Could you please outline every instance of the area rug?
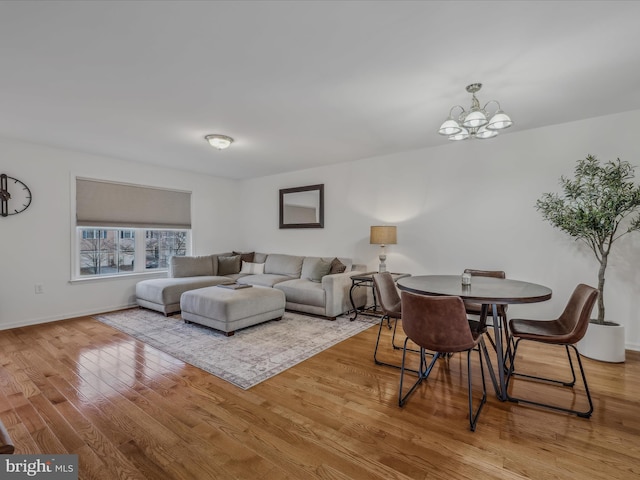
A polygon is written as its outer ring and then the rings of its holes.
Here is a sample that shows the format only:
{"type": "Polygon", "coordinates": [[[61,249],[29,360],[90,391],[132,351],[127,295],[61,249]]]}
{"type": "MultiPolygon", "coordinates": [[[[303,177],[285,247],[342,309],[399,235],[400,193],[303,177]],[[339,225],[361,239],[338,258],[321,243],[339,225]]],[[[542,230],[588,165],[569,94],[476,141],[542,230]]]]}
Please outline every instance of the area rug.
{"type": "Polygon", "coordinates": [[[180,360],[202,369],[243,389],[247,389],[372,326],[372,319],[360,317],[352,322],[348,317],[339,317],[334,321],[287,312],[280,321],[272,321],[237,331],[233,336],[227,337],[223,333],[200,325],[184,323],[179,314],[169,317],[153,311],[135,308],[96,316],[94,318],[166,353],[180,360]]]}

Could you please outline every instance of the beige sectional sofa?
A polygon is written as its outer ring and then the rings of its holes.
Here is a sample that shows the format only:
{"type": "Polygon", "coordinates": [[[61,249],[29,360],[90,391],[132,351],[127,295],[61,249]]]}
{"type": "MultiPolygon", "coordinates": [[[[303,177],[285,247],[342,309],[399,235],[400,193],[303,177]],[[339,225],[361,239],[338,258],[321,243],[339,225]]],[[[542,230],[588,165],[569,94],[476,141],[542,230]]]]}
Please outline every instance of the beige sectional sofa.
{"type": "MultiPolygon", "coordinates": [[[[139,282],[136,287],[136,298],[139,306],[159,311],[167,315],[180,311],[180,297],[186,291],[224,284],[236,283],[275,288],[283,292],[286,299],[285,309],[326,317],[332,320],[351,309],[350,290],[352,284],[350,276],[367,270],[365,265],[354,265],[351,259],[347,258],[300,256],[280,254],[245,253],[227,252],[208,256],[172,257],[167,278],[150,279],[139,282]],[[342,265],[345,270],[341,273],[330,273],[342,270],[342,265]]],[[[360,287],[353,290],[353,299],[356,307],[362,307],[366,302],[366,291],[360,287]]]]}

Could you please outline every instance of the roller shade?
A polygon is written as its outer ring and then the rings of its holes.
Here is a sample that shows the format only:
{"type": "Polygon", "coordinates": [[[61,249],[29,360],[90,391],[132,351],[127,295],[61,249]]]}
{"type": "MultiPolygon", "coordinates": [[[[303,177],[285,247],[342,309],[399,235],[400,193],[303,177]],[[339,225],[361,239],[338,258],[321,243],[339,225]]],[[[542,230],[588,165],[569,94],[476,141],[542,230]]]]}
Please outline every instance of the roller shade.
{"type": "Polygon", "coordinates": [[[191,229],[191,193],[151,187],[117,183],[81,178],[76,178],[76,222],[77,226],[187,229],[191,229]]]}

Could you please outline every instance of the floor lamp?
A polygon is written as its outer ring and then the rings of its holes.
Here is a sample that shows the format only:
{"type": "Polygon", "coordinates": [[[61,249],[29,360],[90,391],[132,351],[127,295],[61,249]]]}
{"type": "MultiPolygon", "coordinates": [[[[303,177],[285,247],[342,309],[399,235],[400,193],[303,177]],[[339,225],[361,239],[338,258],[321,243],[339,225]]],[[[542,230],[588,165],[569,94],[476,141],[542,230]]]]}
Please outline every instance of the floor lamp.
{"type": "Polygon", "coordinates": [[[386,271],[386,266],[385,262],[386,260],[385,245],[397,244],[397,230],[396,226],[370,226],[370,244],[376,244],[381,246],[381,252],[379,256],[380,262],[378,271],[381,273],[386,271]]]}

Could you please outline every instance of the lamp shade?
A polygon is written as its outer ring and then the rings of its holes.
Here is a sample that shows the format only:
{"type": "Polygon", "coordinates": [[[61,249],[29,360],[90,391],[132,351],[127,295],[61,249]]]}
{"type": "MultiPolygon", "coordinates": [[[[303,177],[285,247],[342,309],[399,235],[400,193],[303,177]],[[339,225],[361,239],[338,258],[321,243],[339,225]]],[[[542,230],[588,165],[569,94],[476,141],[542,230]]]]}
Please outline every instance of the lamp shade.
{"type": "Polygon", "coordinates": [[[370,226],[370,244],[387,245],[397,244],[397,226],[370,226]]]}
{"type": "Polygon", "coordinates": [[[475,136],[480,139],[486,139],[491,138],[499,134],[496,130],[489,130],[487,126],[483,126],[478,129],[475,136]]]}
{"type": "Polygon", "coordinates": [[[467,128],[478,128],[487,124],[488,121],[484,113],[478,110],[474,110],[469,113],[464,119],[462,125],[467,128]]]}
{"type": "Polygon", "coordinates": [[[492,130],[499,130],[504,129],[510,127],[513,123],[509,116],[500,110],[498,110],[491,119],[486,127],[487,129],[492,130]]]}
{"type": "Polygon", "coordinates": [[[439,134],[444,135],[452,135],[460,133],[462,129],[456,121],[450,117],[443,123],[438,131],[439,134]]]}
{"type": "Polygon", "coordinates": [[[449,139],[452,140],[458,141],[459,140],[464,140],[470,137],[469,131],[465,128],[463,128],[460,132],[449,136],[449,139]]]}

